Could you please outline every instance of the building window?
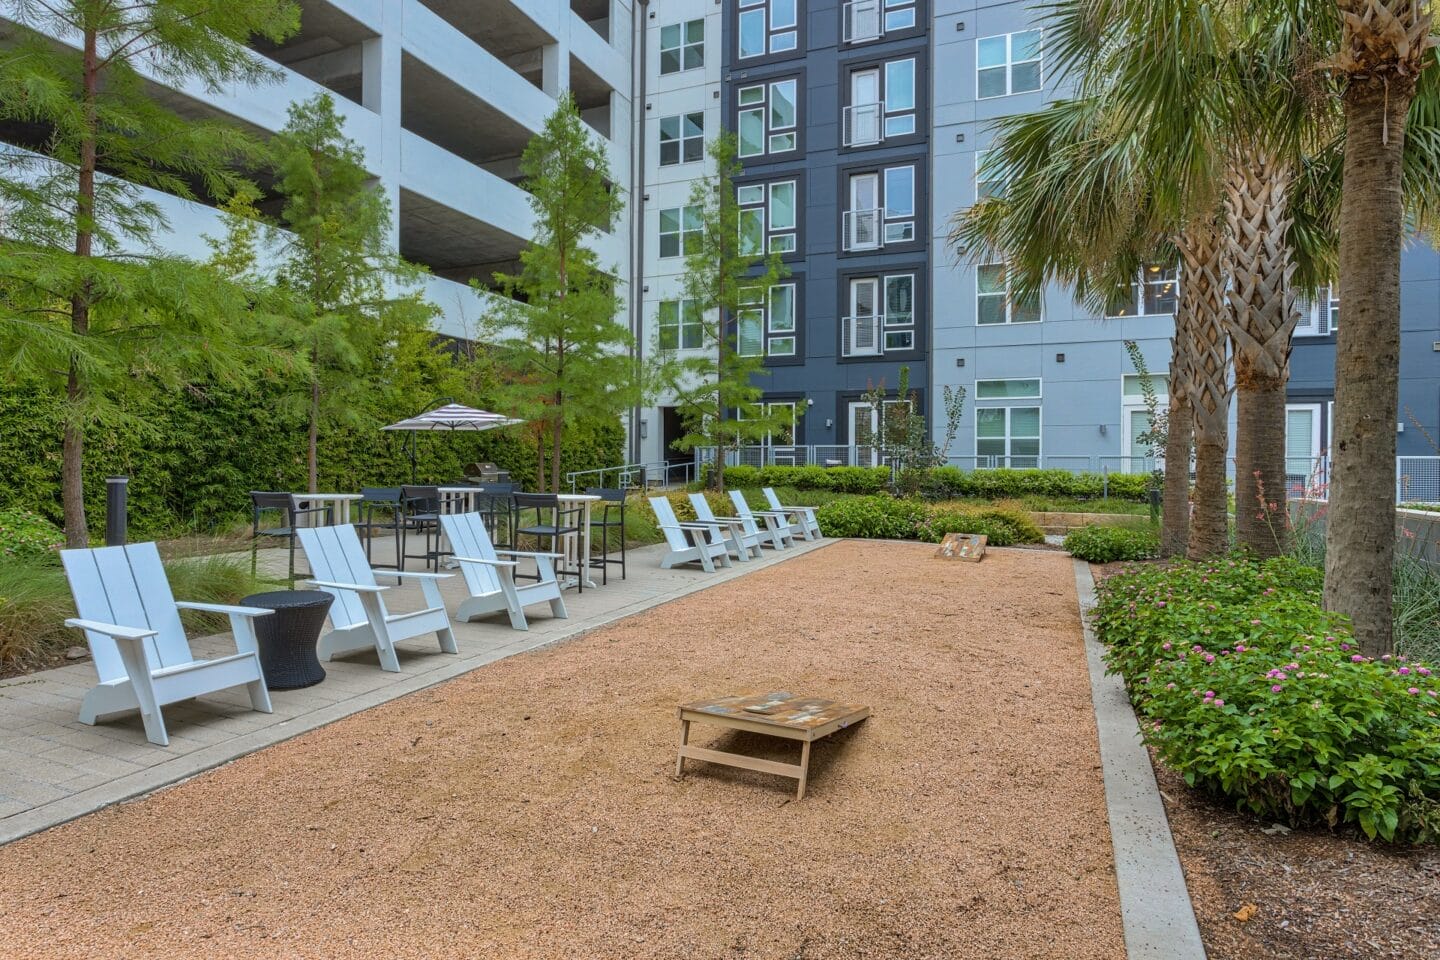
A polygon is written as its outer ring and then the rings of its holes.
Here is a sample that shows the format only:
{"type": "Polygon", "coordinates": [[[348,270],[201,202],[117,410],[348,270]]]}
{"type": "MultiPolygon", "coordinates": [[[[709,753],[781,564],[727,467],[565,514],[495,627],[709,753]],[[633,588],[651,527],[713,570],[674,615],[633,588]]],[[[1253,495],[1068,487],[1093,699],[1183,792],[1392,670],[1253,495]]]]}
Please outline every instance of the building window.
{"type": "Polygon", "coordinates": [[[1294,333],[1295,336],[1323,336],[1337,333],[1340,307],[1338,284],[1318,288],[1314,299],[1298,298],[1297,307],[1300,314],[1294,333]]]}
{"type": "Polygon", "coordinates": [[[977,100],[1040,90],[1042,83],[1042,33],[1039,29],[982,38],[978,40],[977,63],[977,100]]]}
{"type": "Polygon", "coordinates": [[[843,218],[845,251],[875,250],[885,245],[914,242],[917,236],[916,225],[915,167],[910,164],[850,175],[848,205],[843,218]]]}
{"type": "Polygon", "coordinates": [[[1140,271],[1136,281],[1131,286],[1128,298],[1115,305],[1107,314],[1112,317],[1161,315],[1173,315],[1176,309],[1179,290],[1179,274],[1178,265],[1146,264],[1140,271]]]}
{"type": "Polygon", "coordinates": [[[976,203],[993,197],[1003,197],[1009,178],[1009,170],[998,150],[991,149],[976,152],[976,203]]]}
{"type": "Polygon", "coordinates": [[[658,311],[659,345],[662,350],[687,350],[698,349],[703,346],[703,326],[699,300],[690,299],[660,301],[658,311]]]}
{"type": "Polygon", "coordinates": [[[737,126],[739,143],[738,153],[741,158],[794,151],[797,145],[797,99],[798,81],[793,79],[740,88],[738,92],[739,109],[737,126]]]}
{"type": "Polygon", "coordinates": [[[748,184],[737,187],[737,202],[739,209],[740,248],[742,253],[753,256],[769,252],[789,253],[797,250],[797,185],[794,179],[767,184],[748,184]]]}
{"type": "MultiPolygon", "coordinates": [[[[1153,426],[1150,410],[1145,396],[1143,379],[1137,375],[1125,375],[1122,380],[1122,448],[1124,455],[1122,462],[1123,473],[1147,473],[1163,464],[1163,460],[1157,461],[1154,455],[1154,438],[1150,436],[1153,426]]],[[[1168,374],[1151,374],[1150,379],[1158,408],[1163,410],[1168,402],[1168,374]]]]}
{"type": "Polygon", "coordinates": [[[1011,296],[1007,266],[1002,263],[981,265],[977,269],[977,325],[1038,322],[1041,318],[1041,309],[1038,297],[1019,302],[1011,296]]]}
{"type": "Polygon", "coordinates": [[[738,59],[746,59],[796,50],[798,44],[799,0],[739,0],[738,29],[738,59]]]}
{"type": "Polygon", "coordinates": [[[661,28],[660,43],[660,73],[664,75],[704,67],[704,19],[695,19],[683,23],[667,25],[661,28]]]}
{"type": "Polygon", "coordinates": [[[697,112],[660,119],[659,160],[661,167],[702,160],[704,152],[704,112],[697,112]]]}
{"type": "Polygon", "coordinates": [[[791,283],[773,285],[766,290],[755,285],[742,291],[741,307],[737,314],[737,330],[736,351],[743,356],[793,357],[797,352],[796,301],[796,285],[791,283]]]}
{"type": "MultiPolygon", "coordinates": [[[[977,467],[1001,467],[1038,468],[1040,460],[1041,412],[1039,405],[1007,405],[976,407],[976,447],[977,467]]],[[[1039,400],[1041,395],[1041,381],[1037,379],[1016,379],[1012,380],[976,380],[976,403],[988,401],[1039,400]]]]}
{"type": "Polygon", "coordinates": [[[844,108],[842,139],[845,146],[863,146],[881,143],[885,138],[910,135],[916,133],[916,59],[911,58],[853,70],[849,74],[849,105],[844,108]]]}
{"type": "Polygon", "coordinates": [[[896,32],[914,28],[918,23],[917,6],[918,0],[849,0],[843,7],[843,43],[856,44],[878,40],[888,32],[896,32]]]}
{"type": "Polygon", "coordinates": [[[701,246],[703,232],[702,219],[702,210],[699,205],[660,209],[659,256],[663,258],[687,255],[697,252],[701,246]]]}
{"type": "Polygon", "coordinates": [[[846,357],[880,356],[887,352],[913,351],[915,343],[914,312],[914,273],[851,278],[848,282],[848,314],[842,321],[841,354],[846,357]]]}
{"type": "MultiPolygon", "coordinates": [[[[774,423],[777,428],[767,433],[763,441],[765,445],[789,446],[794,444],[797,434],[799,401],[784,401],[762,402],[753,405],[753,409],[761,412],[768,417],[775,418],[774,423]]],[[[777,456],[774,461],[775,465],[805,465],[796,463],[793,453],[786,459],[777,456]]],[[[736,410],[736,420],[745,420],[744,407],[736,410]]]]}

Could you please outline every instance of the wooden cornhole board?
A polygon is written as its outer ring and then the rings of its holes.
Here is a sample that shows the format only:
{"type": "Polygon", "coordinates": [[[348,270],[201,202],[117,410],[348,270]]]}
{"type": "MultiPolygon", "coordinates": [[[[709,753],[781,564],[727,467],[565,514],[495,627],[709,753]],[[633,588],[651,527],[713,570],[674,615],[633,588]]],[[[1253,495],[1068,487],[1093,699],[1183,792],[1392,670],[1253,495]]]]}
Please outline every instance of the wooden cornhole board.
{"type": "Polygon", "coordinates": [[[798,779],[797,801],[805,796],[811,743],[869,717],[872,711],[866,706],[775,691],[761,694],[731,696],[699,701],[679,706],[680,733],[676,777],[683,778],[684,762],[688,758],[798,779]],[[803,745],[800,764],[789,764],[688,745],[690,724],[697,721],[711,723],[727,728],[798,741],[803,745]]]}
{"type": "Polygon", "coordinates": [[[937,557],[975,562],[979,562],[985,554],[988,536],[981,534],[947,533],[936,553],[937,557]]]}

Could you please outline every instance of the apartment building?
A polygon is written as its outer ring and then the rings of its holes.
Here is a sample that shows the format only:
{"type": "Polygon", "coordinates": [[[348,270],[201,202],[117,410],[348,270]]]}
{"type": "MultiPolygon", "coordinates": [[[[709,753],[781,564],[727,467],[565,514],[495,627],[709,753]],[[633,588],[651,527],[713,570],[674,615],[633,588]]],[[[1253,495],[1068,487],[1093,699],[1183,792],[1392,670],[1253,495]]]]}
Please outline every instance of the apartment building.
{"type": "MultiPolygon", "coordinates": [[[[301,0],[301,29],[281,45],[257,44],[255,53],[281,69],[277,84],[212,92],[200,86],[173,87],[156,80],[155,95],[190,117],[231,117],[262,136],[284,127],[288,105],[328,90],[334,97],[348,136],[362,147],[367,167],[391,201],[395,245],[403,256],[430,269],[426,293],[441,309],[440,332],[470,337],[486,304],[468,282],[490,283],[496,270],[513,268],[532,229],[533,215],[519,182],[518,160],[530,137],[540,129],[562,90],[571,89],[586,121],[608,149],[612,171],[623,184],[632,180],[632,0],[301,0]]],[[[152,193],[171,225],[163,244],[178,253],[205,255],[204,237],[223,234],[223,224],[213,208],[152,193]]],[[[603,262],[628,281],[631,267],[630,227],[626,223],[597,243],[603,262]]],[[[0,143],[11,149],[44,149],[25,129],[0,130],[0,143]]],[[[10,3],[0,0],[0,43],[16,28],[10,3]]]]}

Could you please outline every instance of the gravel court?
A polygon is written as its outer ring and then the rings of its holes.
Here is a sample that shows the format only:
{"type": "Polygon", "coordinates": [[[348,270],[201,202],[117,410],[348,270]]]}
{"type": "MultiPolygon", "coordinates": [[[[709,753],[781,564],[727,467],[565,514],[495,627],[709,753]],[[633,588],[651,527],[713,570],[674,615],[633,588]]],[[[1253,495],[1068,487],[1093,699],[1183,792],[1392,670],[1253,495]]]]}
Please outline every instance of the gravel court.
{"type": "MultiPolygon", "coordinates": [[[[265,750],[161,792],[0,848],[0,940],[13,957],[285,957],[990,958],[1124,958],[1120,914],[1071,559],[1056,552],[992,549],[980,565],[937,560],[930,545],[846,541],[690,596],[550,648],[516,656],[265,750]],[[791,780],[690,762],[683,782],[673,780],[677,703],[726,693],[777,688],[869,704],[874,717],[815,745],[808,798],[796,804],[791,780]]],[[[696,725],[691,742],[792,761],[797,747],[696,725]]]]}

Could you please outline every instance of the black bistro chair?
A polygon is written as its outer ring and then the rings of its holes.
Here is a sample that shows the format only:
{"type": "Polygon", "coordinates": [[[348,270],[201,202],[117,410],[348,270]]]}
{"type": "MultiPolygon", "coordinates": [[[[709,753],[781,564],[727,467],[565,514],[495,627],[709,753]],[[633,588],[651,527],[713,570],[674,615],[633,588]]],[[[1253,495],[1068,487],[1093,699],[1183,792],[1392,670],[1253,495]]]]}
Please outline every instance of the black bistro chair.
{"type": "Polygon", "coordinates": [[[401,487],[362,487],[358,510],[357,529],[365,542],[367,560],[374,568],[373,553],[373,540],[377,531],[388,532],[394,537],[395,563],[379,565],[400,569],[402,564],[404,523],[403,494],[401,487]]]}
{"type": "Polygon", "coordinates": [[[285,539],[288,543],[288,573],[287,582],[292,588],[295,581],[296,532],[300,518],[311,518],[312,525],[321,516],[326,525],[333,523],[333,510],[329,505],[315,506],[291,493],[283,492],[251,491],[252,509],[252,577],[257,575],[259,542],[261,538],[285,539]]]}
{"type": "Polygon", "coordinates": [[[555,553],[562,557],[555,564],[557,576],[575,576],[579,591],[583,593],[585,559],[578,548],[584,507],[579,505],[567,506],[554,494],[515,493],[513,498],[516,514],[516,536],[534,536],[539,542],[538,549],[555,553]],[[577,559],[575,568],[565,568],[563,557],[572,554],[566,550],[566,541],[573,538],[576,548],[572,553],[577,559]]]}
{"type": "Polygon", "coordinates": [[[590,528],[592,549],[599,531],[600,556],[589,558],[589,566],[602,569],[602,584],[608,584],[608,566],[616,564],[620,566],[622,580],[626,578],[626,541],[624,525],[625,517],[626,493],[625,489],[592,487],[585,490],[586,494],[600,497],[600,501],[592,505],[590,528]],[[620,559],[612,559],[609,537],[611,530],[617,531],[620,559]]]}
{"type": "Polygon", "coordinates": [[[437,486],[407,485],[401,487],[403,507],[399,569],[403,570],[406,559],[423,559],[427,568],[433,566],[437,569],[442,552],[443,538],[439,523],[439,516],[442,511],[442,497],[437,486]],[[408,553],[408,540],[411,534],[424,537],[424,551],[419,554],[408,553]]]}
{"type": "Polygon", "coordinates": [[[513,548],[516,523],[514,501],[515,485],[508,483],[486,483],[476,489],[472,496],[473,509],[480,514],[494,545],[499,548],[513,548]]]}

